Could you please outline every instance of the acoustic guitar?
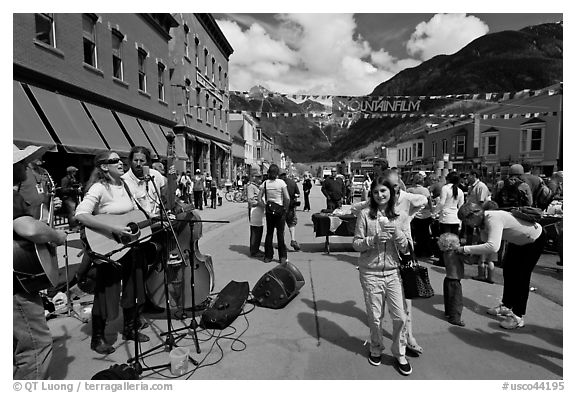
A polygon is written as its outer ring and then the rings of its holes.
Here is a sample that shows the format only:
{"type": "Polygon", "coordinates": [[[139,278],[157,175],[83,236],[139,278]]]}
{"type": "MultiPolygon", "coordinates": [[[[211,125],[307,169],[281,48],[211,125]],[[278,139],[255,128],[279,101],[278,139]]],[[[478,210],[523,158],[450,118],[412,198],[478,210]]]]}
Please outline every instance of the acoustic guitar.
{"type": "MultiPolygon", "coordinates": [[[[59,277],[58,262],[56,248],[53,244],[49,243],[38,244],[25,240],[18,241],[13,240],[13,271],[15,276],[24,289],[31,294],[47,288],[56,287],[59,283],[59,277]]],[[[55,187],[51,178],[47,173],[47,184],[49,199],[48,204],[42,203],[40,211],[41,211],[39,220],[44,222],[48,225],[53,228],[54,216],[54,194],[55,187]]]]}
{"type": "Polygon", "coordinates": [[[133,210],[124,214],[102,214],[94,216],[97,220],[105,224],[125,226],[130,228],[132,234],[124,236],[119,236],[106,231],[102,231],[86,227],[85,232],[86,239],[91,251],[106,256],[113,261],[117,261],[129,251],[131,247],[125,247],[125,245],[139,239],[143,241],[147,241],[152,233],[151,224],[158,220],[155,218],[147,218],[145,214],[139,210],[133,210]]]}

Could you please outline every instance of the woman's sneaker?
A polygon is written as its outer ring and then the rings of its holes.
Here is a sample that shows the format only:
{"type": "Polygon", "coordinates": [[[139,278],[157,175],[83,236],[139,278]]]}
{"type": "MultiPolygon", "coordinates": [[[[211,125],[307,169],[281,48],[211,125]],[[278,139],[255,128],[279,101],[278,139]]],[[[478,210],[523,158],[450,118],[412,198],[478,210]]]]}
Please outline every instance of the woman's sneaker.
{"type": "Polygon", "coordinates": [[[512,310],[508,308],[502,304],[499,305],[499,306],[491,308],[487,310],[487,313],[494,316],[507,316],[511,314],[512,314],[512,310]]]}
{"type": "Polygon", "coordinates": [[[368,359],[370,364],[374,366],[378,366],[381,365],[381,355],[379,356],[374,356],[370,354],[369,355],[368,359]]]}
{"type": "Polygon", "coordinates": [[[512,329],[520,328],[524,327],[524,321],[523,317],[519,317],[512,313],[508,315],[504,321],[500,322],[500,326],[503,328],[511,330],[512,329]]]}
{"type": "Polygon", "coordinates": [[[406,359],[406,363],[402,364],[397,358],[396,361],[396,362],[398,369],[402,375],[407,376],[411,374],[412,372],[412,368],[409,362],[406,359]]]}

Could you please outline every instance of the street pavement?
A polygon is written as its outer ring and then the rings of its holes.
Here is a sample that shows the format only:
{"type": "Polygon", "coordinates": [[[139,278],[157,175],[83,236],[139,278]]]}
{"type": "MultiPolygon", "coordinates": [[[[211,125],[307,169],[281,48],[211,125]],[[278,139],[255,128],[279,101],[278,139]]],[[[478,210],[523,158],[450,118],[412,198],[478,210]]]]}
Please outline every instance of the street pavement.
{"type": "MultiPolygon", "coordinates": [[[[177,379],[212,380],[374,380],[380,379],[455,380],[557,380],[563,378],[563,331],[562,272],[556,270],[556,256],[545,255],[534,275],[536,290],[530,294],[524,328],[508,331],[499,327],[499,318],[488,315],[485,310],[498,304],[502,294],[501,277],[492,285],[470,279],[462,280],[464,299],[463,317],[467,327],[452,326],[444,320],[442,291],[443,269],[426,263],[435,292],[434,298],[413,300],[414,334],[425,352],[419,357],[408,357],[414,370],[411,376],[403,378],[394,367],[390,351],[391,323],[389,316],[383,322],[386,346],[381,367],[373,367],[367,362],[368,334],[364,304],[356,267],[357,253],[353,251],[350,237],[331,237],[331,254],[324,253],[324,237],[314,238],[311,214],[326,207],[319,186],[314,186],[311,196],[312,212],[298,211],[297,239],[302,248],[298,253],[289,248],[288,258],[302,273],[305,283],[300,292],[285,308],[277,310],[256,307],[248,302],[243,313],[224,331],[196,329],[200,353],[195,351],[190,317],[184,321],[173,321],[174,328],[186,327],[177,345],[190,348],[192,357],[199,365],[190,365],[190,372],[177,379]],[[550,281],[552,295],[543,296],[550,281]]],[[[251,289],[264,274],[277,265],[278,255],[275,249],[275,260],[270,264],[248,256],[249,232],[246,204],[225,201],[216,209],[205,209],[199,213],[205,220],[229,220],[231,223],[204,223],[204,236],[198,241],[201,252],[212,256],[215,274],[214,296],[231,281],[247,281],[251,289]]],[[[134,355],[134,342],[123,342],[120,334],[122,317],[107,326],[107,337],[116,348],[116,352],[106,357],[90,350],[90,323],[84,323],[73,317],[64,316],[48,320],[55,346],[51,369],[51,379],[89,380],[94,374],[115,364],[121,364],[134,355]]],[[[146,314],[151,326],[142,331],[151,337],[151,341],[140,346],[143,351],[163,343],[161,333],[167,330],[166,316],[159,314],[146,314]]],[[[163,365],[169,362],[169,353],[160,348],[144,358],[141,363],[143,367],[163,365]]],[[[175,378],[165,369],[143,371],[141,377],[146,380],[175,378]]],[[[476,274],[475,266],[466,266],[466,273],[471,276],[476,274]]],[[[80,301],[90,301],[85,295],[80,301]]],[[[289,235],[287,230],[286,241],[289,245],[289,235]]]]}

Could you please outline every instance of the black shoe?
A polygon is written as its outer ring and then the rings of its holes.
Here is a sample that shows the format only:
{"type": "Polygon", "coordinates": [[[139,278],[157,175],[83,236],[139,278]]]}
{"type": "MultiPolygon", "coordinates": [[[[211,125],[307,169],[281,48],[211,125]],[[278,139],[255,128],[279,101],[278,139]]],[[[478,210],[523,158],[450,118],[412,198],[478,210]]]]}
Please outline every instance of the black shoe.
{"type": "Polygon", "coordinates": [[[93,336],[91,340],[91,346],[90,344],[91,349],[100,354],[107,355],[112,353],[115,352],[115,348],[111,345],[107,344],[102,336],[93,336]]]}
{"type": "Polygon", "coordinates": [[[381,365],[381,356],[374,356],[370,354],[369,353],[368,359],[369,363],[374,366],[378,366],[381,365]]]}
{"type": "Polygon", "coordinates": [[[461,320],[457,320],[450,318],[448,318],[448,322],[453,325],[464,327],[465,325],[465,323],[461,320]]]}
{"type": "Polygon", "coordinates": [[[300,249],[300,247],[297,241],[293,240],[294,241],[291,241],[290,245],[295,251],[299,251],[300,249]]]}
{"type": "Polygon", "coordinates": [[[412,372],[412,368],[409,362],[407,360],[405,364],[401,364],[397,358],[396,361],[396,362],[398,369],[402,375],[407,376],[411,374],[412,372]]]}
{"type": "MultiPolygon", "coordinates": [[[[133,341],[134,341],[135,336],[133,331],[130,331],[128,334],[125,330],[122,335],[123,340],[128,341],[128,340],[133,341]]],[[[140,333],[138,333],[138,342],[146,342],[150,341],[150,339],[147,335],[140,333]]]]}

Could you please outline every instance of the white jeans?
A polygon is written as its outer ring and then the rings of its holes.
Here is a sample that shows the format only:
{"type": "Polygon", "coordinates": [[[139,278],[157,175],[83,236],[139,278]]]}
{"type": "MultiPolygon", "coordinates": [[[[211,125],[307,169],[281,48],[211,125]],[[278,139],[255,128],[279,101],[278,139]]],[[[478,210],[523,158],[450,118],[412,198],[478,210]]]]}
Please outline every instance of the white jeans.
{"type": "Polygon", "coordinates": [[[391,352],[397,358],[405,355],[406,341],[405,335],[402,334],[406,321],[406,315],[404,309],[404,299],[403,292],[398,270],[383,272],[364,272],[361,270],[359,274],[360,282],[363,290],[370,333],[370,352],[372,356],[380,356],[384,350],[381,322],[383,318],[384,301],[386,303],[393,323],[392,342],[391,352]]]}

